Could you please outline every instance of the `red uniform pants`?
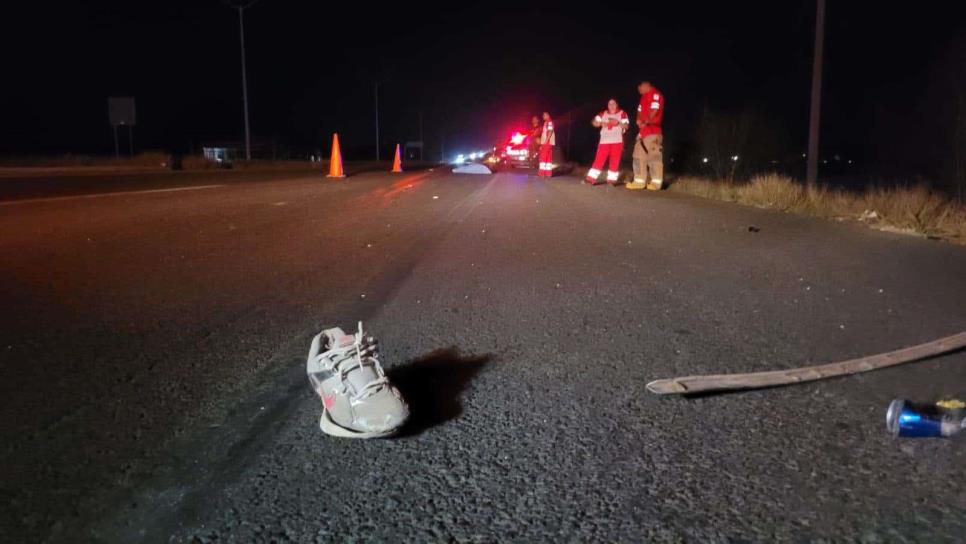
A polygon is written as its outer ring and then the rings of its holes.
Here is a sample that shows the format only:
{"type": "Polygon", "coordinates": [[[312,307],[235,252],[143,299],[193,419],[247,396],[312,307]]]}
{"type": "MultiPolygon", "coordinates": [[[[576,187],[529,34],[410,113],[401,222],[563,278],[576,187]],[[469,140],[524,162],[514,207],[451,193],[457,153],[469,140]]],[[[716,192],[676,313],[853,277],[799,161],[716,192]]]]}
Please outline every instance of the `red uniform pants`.
{"type": "Polygon", "coordinates": [[[598,147],[595,159],[592,168],[588,171],[587,178],[590,181],[596,182],[599,178],[605,163],[609,160],[609,166],[607,176],[607,182],[616,182],[619,177],[619,166],[623,149],[623,142],[618,143],[600,143],[598,147]]]}
{"type": "Polygon", "coordinates": [[[550,177],[552,176],[553,162],[553,146],[549,144],[543,144],[540,146],[539,165],[538,176],[550,177]]]}

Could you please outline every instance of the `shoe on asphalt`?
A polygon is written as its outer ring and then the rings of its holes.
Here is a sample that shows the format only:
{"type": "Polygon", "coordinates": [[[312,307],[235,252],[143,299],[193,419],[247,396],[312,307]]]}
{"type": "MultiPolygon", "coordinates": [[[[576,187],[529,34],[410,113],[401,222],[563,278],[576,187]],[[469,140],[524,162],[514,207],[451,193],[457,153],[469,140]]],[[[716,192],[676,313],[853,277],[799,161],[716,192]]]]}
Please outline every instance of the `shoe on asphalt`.
{"type": "Polygon", "coordinates": [[[625,185],[626,189],[633,190],[641,190],[646,189],[647,185],[644,181],[639,181],[636,180],[625,185]]]}
{"type": "Polygon", "coordinates": [[[661,180],[652,180],[647,183],[647,189],[650,190],[661,191],[662,187],[663,184],[661,180]]]}
{"type": "Polygon", "coordinates": [[[373,337],[365,335],[360,320],[358,332],[353,335],[347,335],[338,327],[324,330],[313,339],[306,365],[308,377],[313,389],[323,401],[323,411],[320,421],[321,431],[333,436],[355,438],[371,438],[391,435],[403,425],[409,416],[409,409],[397,389],[390,384],[378,360],[378,345],[373,337]]]}

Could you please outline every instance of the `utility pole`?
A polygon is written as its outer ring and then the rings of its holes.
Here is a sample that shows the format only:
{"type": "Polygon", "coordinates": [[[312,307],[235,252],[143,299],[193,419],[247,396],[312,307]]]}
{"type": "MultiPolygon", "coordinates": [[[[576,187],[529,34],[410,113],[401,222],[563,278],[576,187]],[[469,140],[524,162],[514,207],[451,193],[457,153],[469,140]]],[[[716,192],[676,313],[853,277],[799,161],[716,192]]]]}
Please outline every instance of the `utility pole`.
{"type": "Polygon", "coordinates": [[[572,123],[572,111],[568,111],[567,136],[567,155],[564,160],[571,160],[571,136],[573,124],[572,123]]]}
{"type": "Polygon", "coordinates": [[[419,112],[419,140],[420,144],[419,151],[419,160],[421,161],[425,160],[424,153],[425,146],[423,138],[423,113],[421,109],[419,112]]]}
{"type": "Polygon", "coordinates": [[[824,36],[825,0],[817,0],[815,36],[810,111],[806,179],[808,185],[816,184],[818,175],[820,117],[824,36]]]}
{"type": "Polygon", "coordinates": [[[242,85],[245,137],[245,146],[246,160],[251,161],[251,144],[249,115],[245,46],[243,16],[244,10],[250,7],[260,0],[253,0],[245,4],[234,5],[230,4],[238,10],[239,19],[241,68],[242,74],[242,85]]]}
{"type": "Polygon", "coordinates": [[[379,148],[380,144],[379,121],[379,102],[378,91],[379,83],[377,80],[374,85],[375,91],[375,137],[376,135],[375,144],[376,150],[375,154],[376,158],[376,162],[380,160],[380,152],[379,148]]]}

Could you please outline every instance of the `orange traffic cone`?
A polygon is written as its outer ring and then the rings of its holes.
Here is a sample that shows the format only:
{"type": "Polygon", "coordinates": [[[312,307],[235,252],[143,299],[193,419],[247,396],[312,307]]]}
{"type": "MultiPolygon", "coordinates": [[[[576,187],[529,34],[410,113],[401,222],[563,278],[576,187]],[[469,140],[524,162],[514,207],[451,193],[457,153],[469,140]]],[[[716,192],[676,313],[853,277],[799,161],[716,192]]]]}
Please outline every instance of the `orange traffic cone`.
{"type": "Polygon", "coordinates": [[[395,156],[391,172],[394,173],[401,173],[403,172],[401,164],[400,146],[401,145],[397,144],[395,152],[395,156]]]}
{"type": "Polygon", "coordinates": [[[337,133],[334,133],[333,138],[332,149],[330,163],[329,173],[326,177],[333,178],[344,178],[345,176],[343,169],[343,166],[339,141],[337,133]]]}

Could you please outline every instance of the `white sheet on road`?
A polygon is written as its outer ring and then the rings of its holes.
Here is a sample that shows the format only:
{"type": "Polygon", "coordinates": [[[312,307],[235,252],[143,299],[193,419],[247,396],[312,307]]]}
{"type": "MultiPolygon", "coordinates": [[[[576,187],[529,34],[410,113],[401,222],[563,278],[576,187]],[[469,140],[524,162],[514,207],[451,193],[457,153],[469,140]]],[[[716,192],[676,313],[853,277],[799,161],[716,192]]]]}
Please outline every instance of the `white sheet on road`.
{"type": "Polygon", "coordinates": [[[492,171],[484,165],[476,163],[471,163],[453,169],[453,173],[460,174],[492,174],[492,171]]]}

